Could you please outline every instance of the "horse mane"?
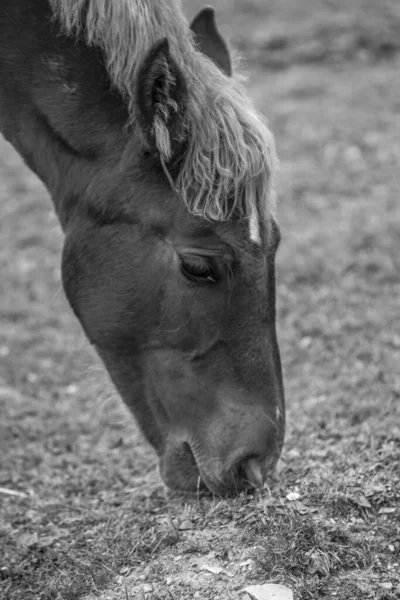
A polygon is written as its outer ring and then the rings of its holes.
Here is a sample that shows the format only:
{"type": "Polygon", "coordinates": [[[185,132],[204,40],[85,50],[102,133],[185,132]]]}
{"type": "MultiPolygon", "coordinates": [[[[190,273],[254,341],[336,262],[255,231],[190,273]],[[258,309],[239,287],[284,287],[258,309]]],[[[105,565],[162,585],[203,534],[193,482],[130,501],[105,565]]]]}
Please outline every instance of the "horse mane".
{"type": "MultiPolygon", "coordinates": [[[[121,92],[127,103],[131,120],[135,120],[135,88],[140,60],[156,42],[164,38],[168,38],[171,55],[186,77],[189,94],[185,125],[187,136],[186,150],[174,186],[192,213],[207,219],[222,221],[228,219],[235,210],[243,216],[252,219],[259,214],[265,219],[274,207],[273,179],[276,161],[274,140],[265,120],[254,108],[245,90],[242,79],[236,75],[230,78],[225,75],[208,59],[195,48],[191,31],[182,9],[180,0],[50,0],[54,14],[68,34],[83,35],[88,44],[100,47],[103,51],[111,82],[121,92]]],[[[171,143],[164,130],[159,137],[158,150],[163,164],[168,162],[171,143]]]]}

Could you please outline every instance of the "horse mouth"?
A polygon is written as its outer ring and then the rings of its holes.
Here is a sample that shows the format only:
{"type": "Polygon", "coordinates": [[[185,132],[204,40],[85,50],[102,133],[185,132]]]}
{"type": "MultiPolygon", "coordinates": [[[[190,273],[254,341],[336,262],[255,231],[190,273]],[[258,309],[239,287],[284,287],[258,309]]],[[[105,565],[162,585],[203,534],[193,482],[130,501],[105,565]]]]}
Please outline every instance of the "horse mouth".
{"type": "Polygon", "coordinates": [[[228,492],[228,487],[223,485],[219,479],[208,473],[209,469],[205,468],[204,463],[186,440],[177,446],[170,447],[167,452],[160,460],[160,469],[162,478],[167,486],[178,491],[187,492],[208,492],[215,495],[222,495],[228,492]]]}
{"type": "Polygon", "coordinates": [[[216,496],[236,495],[242,491],[262,488],[265,478],[265,462],[251,457],[246,458],[227,469],[223,468],[223,461],[214,461],[211,468],[208,460],[200,455],[188,442],[184,441],[177,446],[170,447],[168,452],[161,458],[160,465],[161,475],[166,485],[172,489],[189,492],[207,491],[216,496]]]}
{"type": "Polygon", "coordinates": [[[202,466],[201,462],[196,456],[189,444],[185,441],[184,446],[185,453],[190,459],[191,463],[195,468],[198,474],[197,479],[197,491],[207,491],[214,495],[220,496],[236,494],[245,489],[253,489],[258,486],[248,479],[246,471],[242,465],[232,468],[223,478],[211,474],[202,466]]]}

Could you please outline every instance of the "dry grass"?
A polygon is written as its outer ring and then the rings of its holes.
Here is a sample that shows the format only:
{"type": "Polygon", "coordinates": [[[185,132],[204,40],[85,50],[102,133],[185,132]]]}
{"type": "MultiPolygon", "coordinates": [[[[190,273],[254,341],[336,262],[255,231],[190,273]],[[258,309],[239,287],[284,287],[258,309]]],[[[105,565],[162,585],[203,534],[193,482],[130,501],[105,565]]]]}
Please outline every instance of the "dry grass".
{"type": "MultiPolygon", "coordinates": [[[[400,449],[400,327],[399,323],[400,211],[398,199],[400,64],[397,58],[342,56],[341,60],[299,65],[295,59],[279,72],[253,70],[253,97],[270,118],[281,158],[280,219],[284,235],[278,259],[279,328],[288,402],[288,431],[279,483],[264,491],[229,500],[166,494],[158,476],[155,459],[108,385],[61,293],[59,275],[60,232],[43,189],[3,141],[0,150],[0,400],[2,419],[0,427],[0,487],[19,493],[13,497],[0,492],[0,597],[5,600],[148,599],[236,599],[244,585],[271,580],[294,588],[296,600],[316,598],[394,600],[400,596],[400,449]],[[200,569],[205,566],[222,568],[219,574],[200,569]]],[[[264,16],[268,32],[275,22],[292,38],[297,19],[300,31],[317,31],[322,20],[335,31],[338,14],[346,14],[347,3],[306,1],[299,12],[295,2],[261,4],[238,2],[224,15],[243,32],[261,30],[264,16]]],[[[352,3],[348,23],[362,6],[364,22],[369,24],[370,48],[381,40],[374,2],[352,3]]],[[[383,3],[397,11],[397,3],[383,3]]]]}

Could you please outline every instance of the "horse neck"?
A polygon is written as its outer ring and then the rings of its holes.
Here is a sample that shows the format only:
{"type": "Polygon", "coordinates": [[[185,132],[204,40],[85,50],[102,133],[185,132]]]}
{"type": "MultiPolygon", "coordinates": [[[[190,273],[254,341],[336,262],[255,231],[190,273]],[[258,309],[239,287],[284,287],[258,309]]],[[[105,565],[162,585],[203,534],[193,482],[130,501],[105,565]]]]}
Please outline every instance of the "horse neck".
{"type": "Polygon", "coordinates": [[[2,0],[0,4],[0,130],[47,187],[53,199],[60,222],[64,225],[77,196],[83,196],[97,178],[105,189],[107,176],[112,177],[117,155],[121,158],[129,141],[125,128],[128,117],[126,105],[115,90],[111,91],[108,77],[98,51],[81,42],[59,35],[59,31],[51,24],[51,14],[47,1],[31,2],[24,0],[2,0]],[[25,31],[27,35],[21,36],[21,31],[25,31]]]}

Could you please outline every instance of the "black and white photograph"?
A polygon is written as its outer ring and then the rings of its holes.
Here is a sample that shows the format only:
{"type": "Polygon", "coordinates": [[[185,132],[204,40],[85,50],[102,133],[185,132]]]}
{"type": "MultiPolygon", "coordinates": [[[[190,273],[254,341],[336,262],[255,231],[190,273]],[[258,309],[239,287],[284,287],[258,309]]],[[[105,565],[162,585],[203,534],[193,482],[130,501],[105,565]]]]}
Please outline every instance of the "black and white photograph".
{"type": "Polygon", "coordinates": [[[0,0],[0,600],[400,600],[400,0],[214,0],[212,5],[201,0],[0,0]]]}

